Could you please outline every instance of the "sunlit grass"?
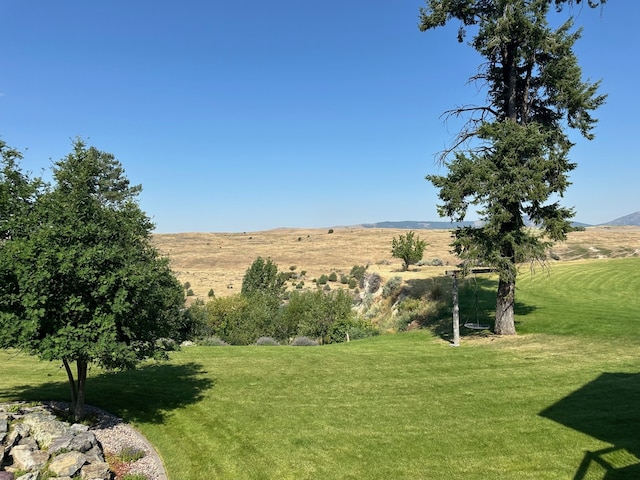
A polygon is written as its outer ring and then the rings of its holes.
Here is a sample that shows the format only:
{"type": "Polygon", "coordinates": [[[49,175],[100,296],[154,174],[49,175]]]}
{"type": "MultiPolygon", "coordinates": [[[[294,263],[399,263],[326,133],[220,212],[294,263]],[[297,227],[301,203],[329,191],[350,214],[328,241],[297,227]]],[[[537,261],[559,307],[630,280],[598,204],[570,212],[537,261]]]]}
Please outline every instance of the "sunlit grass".
{"type": "MultiPolygon", "coordinates": [[[[426,331],[414,332],[322,347],[189,347],[174,355],[169,363],[120,374],[107,374],[93,369],[88,386],[88,402],[120,415],[137,426],[158,449],[172,479],[538,479],[638,478],[640,418],[636,408],[640,401],[640,338],[638,328],[639,259],[559,265],[543,276],[519,278],[517,327],[524,333],[513,338],[465,337],[457,349],[426,331]]],[[[68,398],[63,369],[13,352],[0,352],[0,401],[68,398]]]]}

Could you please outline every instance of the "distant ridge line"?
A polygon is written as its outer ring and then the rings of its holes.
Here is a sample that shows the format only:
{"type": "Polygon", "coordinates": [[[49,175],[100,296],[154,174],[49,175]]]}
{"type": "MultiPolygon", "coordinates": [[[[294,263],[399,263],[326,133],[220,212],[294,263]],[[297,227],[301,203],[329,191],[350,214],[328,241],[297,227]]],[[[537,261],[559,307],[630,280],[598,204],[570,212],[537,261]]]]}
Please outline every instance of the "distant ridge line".
{"type": "MultiPolygon", "coordinates": [[[[367,223],[359,225],[363,228],[386,228],[409,229],[419,230],[422,229],[452,229],[460,227],[473,226],[479,226],[483,223],[479,221],[464,221],[460,222],[440,221],[414,221],[407,220],[403,221],[385,221],[373,223],[367,223]]],[[[608,226],[640,226],[640,211],[623,216],[608,222],[596,225],[589,224],[578,222],[572,222],[573,227],[608,226]]]]}

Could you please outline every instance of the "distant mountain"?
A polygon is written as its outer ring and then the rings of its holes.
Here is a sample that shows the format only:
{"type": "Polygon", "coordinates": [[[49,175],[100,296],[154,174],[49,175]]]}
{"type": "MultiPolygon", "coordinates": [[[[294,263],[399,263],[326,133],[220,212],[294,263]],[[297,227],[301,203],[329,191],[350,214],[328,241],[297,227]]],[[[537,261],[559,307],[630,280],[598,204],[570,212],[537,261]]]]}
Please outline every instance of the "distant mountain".
{"type": "MultiPolygon", "coordinates": [[[[391,228],[417,230],[424,229],[454,229],[459,227],[472,226],[480,226],[482,223],[478,221],[448,222],[450,221],[384,221],[375,223],[362,224],[361,227],[366,228],[391,228]]],[[[591,225],[578,222],[572,222],[572,226],[577,227],[587,227],[591,225]]],[[[525,223],[530,226],[534,226],[532,222],[525,220],[525,223]]],[[[633,215],[640,215],[640,211],[639,213],[633,215]]]]}
{"type": "Polygon", "coordinates": [[[640,226],[640,211],[624,216],[618,218],[606,223],[600,225],[605,226],[640,226]]]}
{"type": "Polygon", "coordinates": [[[465,221],[463,222],[433,221],[383,221],[385,222],[370,223],[360,225],[364,228],[392,228],[416,230],[425,229],[451,229],[459,227],[476,225],[478,222],[465,221]]]}

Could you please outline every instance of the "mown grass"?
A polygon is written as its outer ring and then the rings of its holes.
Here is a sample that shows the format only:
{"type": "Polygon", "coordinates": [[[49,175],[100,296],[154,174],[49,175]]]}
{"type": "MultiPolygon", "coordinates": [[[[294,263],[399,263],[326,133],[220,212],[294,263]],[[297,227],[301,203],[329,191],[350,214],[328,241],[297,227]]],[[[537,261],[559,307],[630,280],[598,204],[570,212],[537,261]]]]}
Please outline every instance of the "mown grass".
{"type": "MultiPolygon", "coordinates": [[[[93,370],[88,386],[88,402],[108,410],[135,424],[160,451],[171,479],[566,479],[640,478],[640,361],[639,311],[640,258],[556,265],[549,273],[519,276],[517,325],[522,334],[510,339],[487,336],[464,337],[461,346],[456,348],[426,330],[322,347],[190,347],[174,355],[170,362],[116,375],[93,370]]],[[[7,351],[0,353],[0,401],[68,398],[64,374],[56,365],[7,351]]],[[[478,308],[490,311],[491,296],[485,289],[493,280],[480,280],[478,308]]],[[[475,304],[475,291],[472,299],[465,293],[463,310],[475,304]]]]}

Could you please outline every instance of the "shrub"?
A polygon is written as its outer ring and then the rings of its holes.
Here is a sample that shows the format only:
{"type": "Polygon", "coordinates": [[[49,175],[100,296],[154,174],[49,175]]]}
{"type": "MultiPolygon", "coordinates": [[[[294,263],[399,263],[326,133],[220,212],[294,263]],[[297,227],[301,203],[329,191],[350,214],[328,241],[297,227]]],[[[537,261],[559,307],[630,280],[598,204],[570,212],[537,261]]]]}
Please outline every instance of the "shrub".
{"type": "Polygon", "coordinates": [[[229,346],[229,344],[220,338],[216,336],[209,336],[211,337],[207,337],[197,340],[197,344],[201,346],[229,346]]]}
{"type": "Polygon", "coordinates": [[[321,285],[325,285],[328,282],[329,278],[327,275],[323,274],[318,278],[317,283],[317,284],[321,285]]]}
{"type": "Polygon", "coordinates": [[[336,272],[331,272],[329,276],[328,275],[328,280],[332,282],[336,282],[337,280],[337,276],[336,272]]]}
{"type": "Polygon", "coordinates": [[[323,291],[327,291],[327,292],[331,290],[331,288],[329,284],[325,284],[324,289],[323,287],[323,291]]]}
{"type": "Polygon", "coordinates": [[[442,284],[440,283],[434,283],[429,292],[429,299],[433,301],[439,302],[444,300],[447,293],[446,292],[442,284]]]}
{"type": "Polygon", "coordinates": [[[399,314],[395,318],[395,327],[398,332],[402,332],[406,331],[413,320],[413,316],[411,312],[404,312],[399,314]]]}
{"type": "Polygon", "coordinates": [[[398,276],[394,276],[387,281],[383,288],[382,294],[383,298],[396,297],[399,293],[402,286],[403,281],[402,277],[398,276]]]}
{"type": "Polygon", "coordinates": [[[359,282],[363,280],[367,267],[365,266],[360,266],[356,265],[351,268],[350,276],[354,278],[359,282]]]}
{"type": "Polygon", "coordinates": [[[317,346],[318,342],[306,336],[297,336],[299,337],[295,337],[291,343],[291,346],[317,346]]]}
{"type": "Polygon", "coordinates": [[[186,290],[190,289],[191,285],[190,282],[186,281],[183,285],[183,288],[186,292],[186,290]]]}
{"type": "Polygon", "coordinates": [[[348,333],[349,340],[355,340],[370,337],[378,334],[377,329],[370,323],[362,320],[351,318],[347,318],[336,321],[332,324],[328,334],[328,341],[331,343],[341,343],[346,341],[348,333]]]}
{"type": "Polygon", "coordinates": [[[371,273],[365,275],[362,282],[361,281],[361,286],[364,288],[365,292],[374,293],[379,289],[382,282],[380,275],[376,273],[371,273]]]}
{"type": "Polygon", "coordinates": [[[261,346],[278,346],[280,345],[278,341],[271,337],[261,337],[256,340],[256,345],[261,346]]]}
{"type": "Polygon", "coordinates": [[[193,290],[190,288],[189,288],[186,293],[187,296],[193,296],[195,295],[193,290]]]}
{"type": "Polygon", "coordinates": [[[124,447],[117,455],[117,459],[122,462],[126,463],[133,462],[142,458],[145,456],[144,450],[134,447],[124,447]]]}
{"type": "Polygon", "coordinates": [[[355,289],[357,286],[357,280],[353,277],[352,277],[348,279],[348,288],[353,289],[355,289]]]}
{"type": "Polygon", "coordinates": [[[346,275],[342,274],[340,276],[340,283],[344,285],[348,284],[349,279],[348,278],[346,275]]]}
{"type": "Polygon", "coordinates": [[[214,290],[211,288],[208,293],[208,297],[211,298],[213,298],[215,295],[214,290]]]}
{"type": "Polygon", "coordinates": [[[334,233],[334,229],[329,229],[328,232],[328,234],[332,234],[334,233]]]}
{"type": "Polygon", "coordinates": [[[304,281],[300,281],[295,287],[297,289],[302,289],[304,286],[304,281]]]}

